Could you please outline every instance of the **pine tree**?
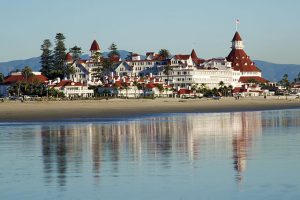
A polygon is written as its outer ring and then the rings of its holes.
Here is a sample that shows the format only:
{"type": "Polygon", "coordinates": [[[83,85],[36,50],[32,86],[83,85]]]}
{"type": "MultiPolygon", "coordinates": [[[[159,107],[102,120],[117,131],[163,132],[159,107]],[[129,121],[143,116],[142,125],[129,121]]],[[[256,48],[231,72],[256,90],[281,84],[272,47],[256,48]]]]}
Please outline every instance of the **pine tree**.
{"type": "Polygon", "coordinates": [[[66,71],[64,63],[66,54],[66,48],[64,43],[65,37],[62,33],[57,33],[55,39],[55,43],[56,45],[54,49],[54,70],[52,70],[52,72],[53,76],[63,78],[65,75],[66,77],[66,71]]]}
{"type": "Polygon", "coordinates": [[[81,47],[79,47],[75,45],[75,46],[69,49],[70,52],[74,60],[76,60],[80,59],[81,55],[82,55],[82,51],[81,47]]]}
{"type": "Polygon", "coordinates": [[[111,58],[115,56],[120,56],[119,52],[118,51],[117,45],[114,43],[112,43],[108,49],[109,50],[110,50],[109,54],[108,55],[109,58],[111,58]]]}
{"type": "Polygon", "coordinates": [[[53,78],[51,76],[51,71],[53,67],[53,51],[50,49],[52,45],[49,39],[45,39],[43,42],[42,46],[41,44],[41,49],[42,53],[40,62],[41,66],[41,70],[42,74],[49,78],[53,78]]]}

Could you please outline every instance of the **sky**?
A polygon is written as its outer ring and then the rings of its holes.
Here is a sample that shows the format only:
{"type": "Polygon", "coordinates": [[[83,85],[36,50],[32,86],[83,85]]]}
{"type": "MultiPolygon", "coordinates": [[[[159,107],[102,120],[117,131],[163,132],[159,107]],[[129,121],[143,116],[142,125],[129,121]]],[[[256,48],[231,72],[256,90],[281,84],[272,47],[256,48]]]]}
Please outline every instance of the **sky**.
{"type": "Polygon", "coordinates": [[[90,46],[94,38],[98,41],[103,51],[107,51],[107,49],[112,42],[116,43],[119,49],[126,50],[142,54],[151,51],[158,52],[161,48],[166,48],[173,54],[189,54],[194,47],[200,58],[225,57],[230,53],[231,40],[235,32],[235,20],[239,18],[240,22],[238,30],[244,40],[245,50],[252,59],[284,64],[300,64],[300,15],[300,1],[294,0],[150,0],[25,0],[0,0],[1,5],[0,14],[0,21],[1,25],[0,32],[0,62],[35,57],[41,54],[40,47],[44,39],[50,39],[54,44],[55,33],[62,32],[66,38],[66,47],[70,48],[75,45],[80,46],[85,53],[89,53],[90,46]]]}

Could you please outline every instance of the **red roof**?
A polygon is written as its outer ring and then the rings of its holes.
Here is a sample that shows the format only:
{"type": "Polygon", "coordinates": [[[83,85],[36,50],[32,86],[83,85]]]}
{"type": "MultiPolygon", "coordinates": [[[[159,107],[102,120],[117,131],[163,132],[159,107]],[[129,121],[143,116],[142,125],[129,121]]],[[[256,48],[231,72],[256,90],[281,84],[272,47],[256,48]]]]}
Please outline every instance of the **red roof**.
{"type": "Polygon", "coordinates": [[[194,49],[193,49],[191,53],[191,57],[194,63],[199,65],[200,64],[204,62],[204,60],[199,58],[198,57],[194,49]]]}
{"type": "Polygon", "coordinates": [[[180,89],[178,92],[179,95],[184,94],[190,94],[194,92],[192,90],[184,89],[180,89]]]}
{"type": "Polygon", "coordinates": [[[254,80],[260,83],[265,83],[269,82],[269,81],[261,77],[257,76],[243,76],[245,77],[240,77],[239,82],[244,83],[249,83],[249,80],[254,80]]]}
{"type": "MultiPolygon", "coordinates": [[[[6,84],[12,84],[18,82],[25,82],[26,80],[26,78],[22,75],[11,75],[7,77],[6,77],[3,83],[6,84]]],[[[28,78],[28,83],[33,83],[37,82],[42,83],[46,82],[48,79],[43,75],[34,75],[29,77],[28,78]]]]}
{"type": "Polygon", "coordinates": [[[191,53],[191,57],[194,61],[194,59],[198,59],[198,57],[194,49],[193,49],[191,53]]]}
{"type": "Polygon", "coordinates": [[[114,55],[109,59],[113,62],[116,63],[120,61],[120,56],[116,55],[114,55]]]}
{"type": "Polygon", "coordinates": [[[190,55],[175,55],[175,58],[179,60],[188,60],[190,57],[190,55]]]}
{"type": "Polygon", "coordinates": [[[100,49],[100,47],[96,40],[94,40],[90,48],[90,51],[99,51],[100,49]]]}
{"type": "Polygon", "coordinates": [[[65,59],[66,61],[71,62],[73,61],[72,55],[69,53],[67,53],[65,59]]]}
{"type": "Polygon", "coordinates": [[[232,50],[228,56],[227,59],[229,62],[232,62],[232,66],[234,70],[244,72],[260,72],[261,70],[257,68],[255,64],[245,52],[243,49],[232,49],[232,50]]]}
{"type": "Polygon", "coordinates": [[[236,32],[232,40],[233,41],[242,41],[242,39],[239,33],[237,32],[236,32]]]}
{"type": "Polygon", "coordinates": [[[62,81],[58,83],[55,87],[59,87],[72,86],[84,86],[82,83],[78,82],[73,82],[70,80],[62,80],[62,81]]]}

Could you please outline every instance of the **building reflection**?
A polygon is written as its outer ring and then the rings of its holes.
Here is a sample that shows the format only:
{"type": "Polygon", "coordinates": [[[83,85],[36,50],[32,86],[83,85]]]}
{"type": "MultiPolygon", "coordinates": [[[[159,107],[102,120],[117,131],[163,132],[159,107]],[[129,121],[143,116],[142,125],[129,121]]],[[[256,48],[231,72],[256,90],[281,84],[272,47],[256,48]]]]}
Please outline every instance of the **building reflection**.
{"type": "Polygon", "coordinates": [[[91,173],[99,182],[102,175],[108,171],[102,172],[103,165],[111,165],[105,168],[109,169],[111,174],[116,177],[120,175],[120,161],[125,160],[134,163],[139,163],[146,159],[157,162],[164,168],[172,168],[172,159],[183,160],[194,163],[204,157],[214,157],[231,155],[233,159],[233,168],[236,174],[236,179],[239,183],[242,181],[253,139],[262,133],[262,112],[249,112],[247,113],[200,114],[192,114],[176,116],[158,117],[160,118],[150,117],[137,120],[106,123],[92,123],[70,124],[55,125],[51,124],[42,126],[41,131],[41,139],[45,179],[46,185],[56,180],[60,186],[65,186],[68,175],[83,173],[91,173]],[[88,167],[90,167],[90,172],[82,171],[88,167]]]}

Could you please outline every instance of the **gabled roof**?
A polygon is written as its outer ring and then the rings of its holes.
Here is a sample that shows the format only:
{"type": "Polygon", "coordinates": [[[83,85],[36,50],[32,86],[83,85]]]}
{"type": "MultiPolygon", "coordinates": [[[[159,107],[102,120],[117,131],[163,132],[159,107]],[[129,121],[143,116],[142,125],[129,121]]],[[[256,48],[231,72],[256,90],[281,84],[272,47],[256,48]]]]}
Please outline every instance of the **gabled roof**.
{"type": "Polygon", "coordinates": [[[232,42],[235,41],[242,41],[242,39],[239,33],[237,32],[236,32],[232,40],[232,42]]]}
{"type": "Polygon", "coordinates": [[[127,70],[125,71],[131,71],[132,69],[132,68],[127,62],[123,61],[118,63],[117,63],[113,65],[114,70],[116,70],[121,67],[123,67],[127,70]]]}
{"type": "Polygon", "coordinates": [[[99,51],[100,49],[100,47],[96,40],[94,40],[90,48],[90,51],[99,51]]]}
{"type": "Polygon", "coordinates": [[[191,57],[194,63],[198,65],[204,62],[205,60],[198,57],[194,49],[193,49],[191,53],[191,57]]]}
{"type": "Polygon", "coordinates": [[[194,49],[193,49],[191,53],[191,57],[194,61],[194,59],[198,59],[198,57],[194,49]]]}
{"type": "Polygon", "coordinates": [[[189,59],[191,55],[175,55],[175,58],[179,60],[188,60],[189,59]]]}

